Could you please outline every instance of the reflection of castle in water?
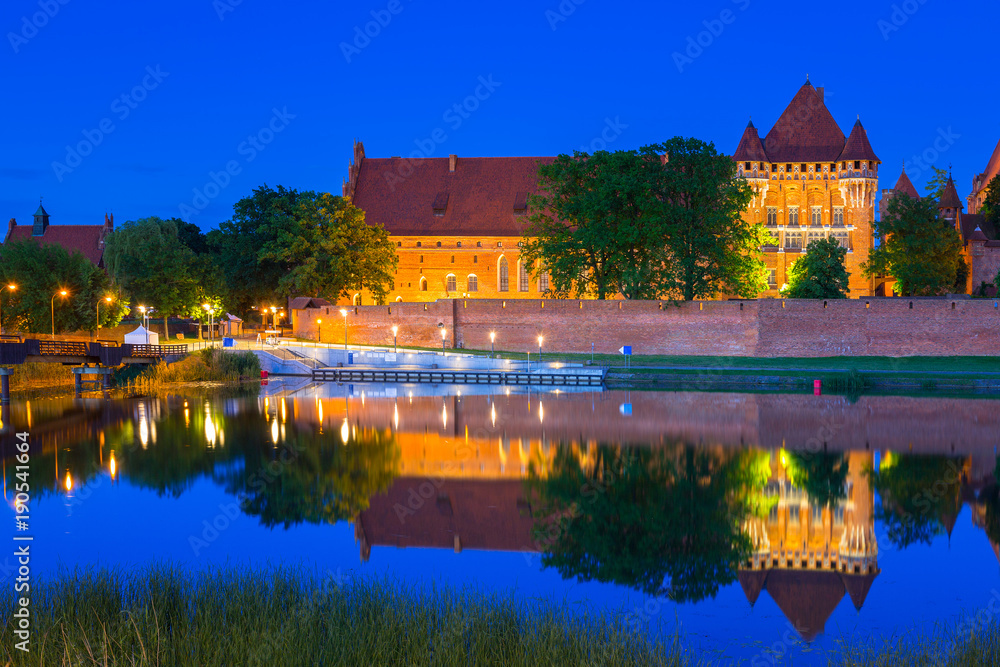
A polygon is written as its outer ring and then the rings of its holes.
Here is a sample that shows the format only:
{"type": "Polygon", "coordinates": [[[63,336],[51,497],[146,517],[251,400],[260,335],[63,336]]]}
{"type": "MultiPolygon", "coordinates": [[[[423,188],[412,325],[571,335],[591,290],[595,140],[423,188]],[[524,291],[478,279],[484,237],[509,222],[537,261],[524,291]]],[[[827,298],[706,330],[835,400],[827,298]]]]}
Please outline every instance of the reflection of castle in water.
{"type": "Polygon", "coordinates": [[[850,452],[846,454],[847,473],[843,499],[825,506],[808,497],[806,491],[791,484],[784,463],[790,455],[783,451],[776,457],[772,457],[772,475],[765,494],[776,500],[766,519],[753,518],[744,527],[753,541],[752,559],[740,565],[738,579],[750,603],[754,604],[765,589],[804,638],[811,639],[823,630],[826,621],[847,593],[859,612],[878,572],[878,547],[874,532],[873,497],[867,473],[873,462],[869,452],[850,452]]]}

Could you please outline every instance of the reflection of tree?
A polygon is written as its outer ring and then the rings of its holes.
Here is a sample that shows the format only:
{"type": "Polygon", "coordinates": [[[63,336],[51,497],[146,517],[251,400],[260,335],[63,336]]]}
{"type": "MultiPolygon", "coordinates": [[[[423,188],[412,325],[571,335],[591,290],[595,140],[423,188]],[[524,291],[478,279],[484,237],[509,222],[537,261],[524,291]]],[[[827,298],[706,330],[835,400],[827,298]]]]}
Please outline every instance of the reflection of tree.
{"type": "Polygon", "coordinates": [[[244,450],[245,464],[241,470],[224,474],[227,491],[243,495],[243,512],[260,517],[263,524],[269,526],[283,524],[285,528],[297,523],[335,522],[352,518],[368,507],[370,497],[387,490],[398,473],[400,454],[394,437],[385,432],[375,430],[359,434],[345,446],[337,435],[300,432],[291,433],[278,450],[269,441],[255,443],[244,450]]]}
{"type": "Polygon", "coordinates": [[[905,548],[916,543],[930,544],[946,524],[953,522],[961,507],[960,485],[961,481],[961,459],[944,456],[889,453],[877,472],[872,472],[872,484],[880,496],[875,508],[875,518],[883,522],[890,542],[899,548],[905,548]]]}
{"type": "Polygon", "coordinates": [[[786,469],[788,478],[792,485],[806,493],[811,504],[818,507],[832,507],[842,500],[846,499],[846,490],[845,485],[849,469],[847,458],[844,454],[801,452],[792,451],[785,453],[788,462],[786,469]]]}
{"type": "Polygon", "coordinates": [[[530,475],[529,486],[544,508],[536,537],[543,551],[542,565],[555,568],[564,577],[624,584],[650,595],[668,595],[679,601],[696,601],[716,594],[719,587],[735,581],[735,565],[749,554],[750,541],[741,531],[741,524],[751,513],[765,511],[762,490],[770,473],[767,454],[741,452],[725,455],[683,446],[656,450],[599,445],[584,465],[569,448],[559,448],[547,478],[530,475]]]}

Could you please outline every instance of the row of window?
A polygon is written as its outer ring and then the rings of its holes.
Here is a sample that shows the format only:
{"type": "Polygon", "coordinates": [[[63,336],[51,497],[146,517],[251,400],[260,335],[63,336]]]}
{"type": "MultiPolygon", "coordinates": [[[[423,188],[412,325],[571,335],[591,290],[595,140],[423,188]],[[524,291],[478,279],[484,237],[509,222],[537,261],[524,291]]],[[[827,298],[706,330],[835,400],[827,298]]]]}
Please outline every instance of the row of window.
{"type": "MultiPolygon", "coordinates": [[[[784,232],[784,248],[799,249],[807,247],[809,243],[826,238],[828,234],[818,231],[816,232],[809,232],[804,236],[802,232],[784,232]],[[802,241],[806,241],[806,245],[804,246],[802,241]]],[[[842,247],[849,249],[849,234],[846,232],[833,232],[829,236],[835,238],[842,247]]]]}
{"type": "MultiPolygon", "coordinates": [[[[457,240],[455,247],[458,248],[463,248],[463,242],[457,240]]],[[[501,241],[496,241],[496,248],[503,248],[503,242],[501,241]]],[[[423,247],[422,241],[417,241],[414,247],[423,247]]],[[[477,241],[475,247],[483,247],[483,241],[477,241]]],[[[440,248],[443,246],[441,241],[437,241],[435,247],[440,248]]],[[[397,241],[397,247],[399,248],[403,247],[402,241],[397,241]]],[[[523,246],[523,242],[518,242],[517,244],[518,248],[523,246]]]]}
{"type": "MultiPolygon", "coordinates": [[[[822,206],[810,207],[810,224],[814,226],[822,226],[822,206]]],[[[799,206],[789,206],[787,213],[788,220],[786,224],[792,226],[799,225],[799,206]]],[[[778,207],[767,207],[767,226],[777,226],[778,222],[778,207]]],[[[833,208],[833,226],[844,226],[844,209],[840,207],[833,208]]]]}
{"type": "MultiPolygon", "coordinates": [[[[769,172],[782,173],[816,173],[833,172],[837,171],[837,163],[822,164],[824,163],[809,164],[805,163],[795,164],[788,163],[784,165],[774,164],[770,164],[769,172]]],[[[758,169],[763,172],[768,171],[768,165],[765,163],[759,163],[746,162],[742,165],[745,171],[750,171],[753,169],[758,169]]],[[[853,169],[857,170],[862,169],[874,169],[873,163],[869,161],[853,161],[853,169]]],[[[848,162],[840,162],[840,170],[844,170],[848,169],[848,162]]]]}
{"type": "MultiPolygon", "coordinates": [[[[498,263],[498,291],[503,292],[510,291],[510,280],[508,263],[506,257],[501,257],[498,263]]],[[[524,262],[518,260],[518,292],[530,292],[530,275],[524,262]]],[[[543,293],[548,291],[550,285],[549,274],[544,272],[539,275],[538,284],[538,292],[543,293]]],[[[453,274],[448,274],[445,279],[447,292],[458,292],[457,276],[453,274]]],[[[467,287],[466,292],[478,292],[478,276],[470,273],[467,277],[467,287]]],[[[428,291],[428,282],[426,277],[421,277],[419,285],[420,291],[428,291]]]]}

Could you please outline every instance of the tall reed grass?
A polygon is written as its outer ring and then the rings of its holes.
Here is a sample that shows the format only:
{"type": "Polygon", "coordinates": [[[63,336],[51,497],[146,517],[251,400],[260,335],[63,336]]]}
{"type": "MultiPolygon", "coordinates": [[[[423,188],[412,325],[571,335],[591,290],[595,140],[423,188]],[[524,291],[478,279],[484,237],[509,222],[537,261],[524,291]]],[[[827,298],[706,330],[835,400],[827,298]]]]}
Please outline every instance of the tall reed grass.
{"type": "Polygon", "coordinates": [[[251,351],[229,352],[215,348],[209,348],[188,355],[181,360],[170,364],[162,362],[140,370],[136,367],[124,367],[115,373],[112,384],[128,393],[150,393],[160,390],[166,385],[174,383],[215,382],[237,383],[259,377],[261,367],[258,357],[251,351]]]}

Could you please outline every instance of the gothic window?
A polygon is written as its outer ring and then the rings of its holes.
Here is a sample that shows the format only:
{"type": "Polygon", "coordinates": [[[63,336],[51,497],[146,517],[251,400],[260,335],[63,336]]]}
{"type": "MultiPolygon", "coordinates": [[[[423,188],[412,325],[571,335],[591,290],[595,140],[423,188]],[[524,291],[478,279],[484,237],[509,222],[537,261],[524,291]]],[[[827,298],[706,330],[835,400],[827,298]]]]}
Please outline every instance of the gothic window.
{"type": "Polygon", "coordinates": [[[549,290],[549,276],[548,272],[544,271],[540,271],[539,280],[539,292],[543,293],[549,290]]]}
{"type": "Polygon", "coordinates": [[[798,218],[799,212],[798,207],[793,207],[788,208],[788,225],[796,226],[800,223],[798,218]]]}
{"type": "Polygon", "coordinates": [[[843,248],[849,249],[849,236],[847,232],[834,232],[832,235],[838,242],[843,248]]]}
{"type": "Polygon", "coordinates": [[[802,236],[801,232],[788,232],[786,235],[786,248],[793,249],[802,249],[802,236]]]}
{"type": "Polygon", "coordinates": [[[811,225],[816,226],[821,226],[822,214],[822,207],[811,207],[811,225]]]}
{"type": "Polygon", "coordinates": [[[843,208],[833,208],[833,226],[844,226],[844,213],[843,208]]]}
{"type": "Polygon", "coordinates": [[[529,284],[530,282],[528,273],[524,261],[520,260],[518,262],[518,268],[519,290],[521,292],[525,292],[529,291],[529,284]]]}
{"type": "Polygon", "coordinates": [[[825,232],[814,232],[810,231],[812,232],[808,232],[808,242],[806,247],[808,248],[808,244],[810,244],[815,241],[821,240],[825,238],[825,232]]]}
{"type": "Polygon", "coordinates": [[[508,263],[506,257],[501,257],[499,261],[498,273],[499,281],[499,291],[504,292],[509,291],[509,286],[508,263]]]}
{"type": "Polygon", "coordinates": [[[457,291],[457,282],[455,274],[449,274],[446,278],[446,291],[451,292],[457,291]]]}
{"type": "Polygon", "coordinates": [[[774,288],[776,285],[776,269],[768,269],[768,283],[769,287],[774,288]]]}
{"type": "Polygon", "coordinates": [[[767,226],[777,226],[777,207],[767,207],[767,226]]]}
{"type": "Polygon", "coordinates": [[[470,274],[468,277],[468,285],[467,292],[478,292],[478,277],[474,274],[470,274]]]}
{"type": "Polygon", "coordinates": [[[428,287],[427,285],[427,281],[426,277],[422,277],[419,284],[420,286],[420,291],[427,291],[428,287]]]}

